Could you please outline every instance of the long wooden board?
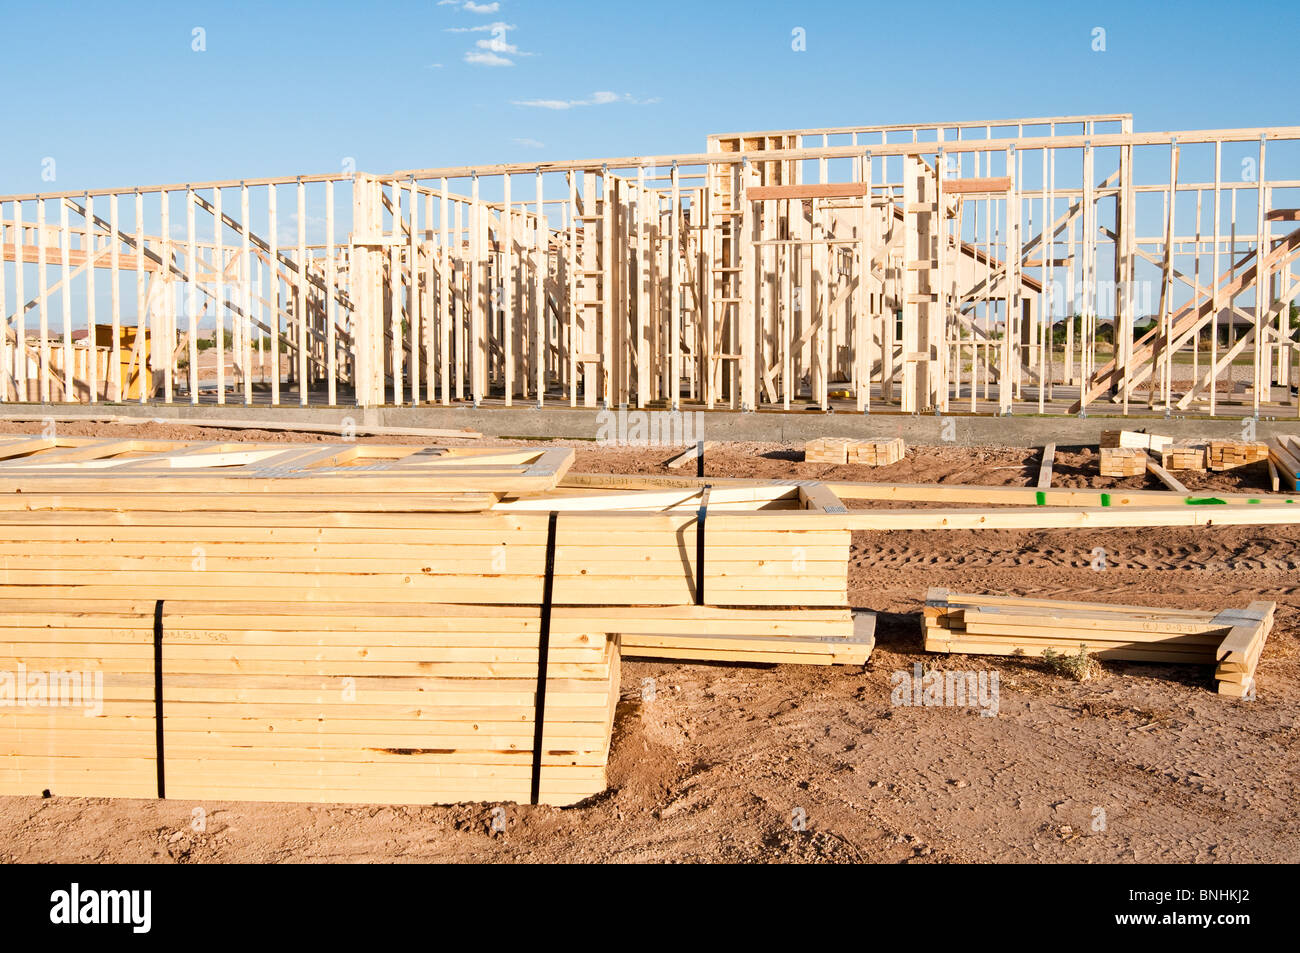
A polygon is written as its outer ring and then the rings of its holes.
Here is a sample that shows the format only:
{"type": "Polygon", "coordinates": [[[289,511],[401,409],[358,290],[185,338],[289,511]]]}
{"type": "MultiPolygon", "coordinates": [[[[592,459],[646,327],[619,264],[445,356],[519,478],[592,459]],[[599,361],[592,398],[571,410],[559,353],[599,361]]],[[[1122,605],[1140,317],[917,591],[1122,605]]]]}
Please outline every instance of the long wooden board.
{"type": "Polygon", "coordinates": [[[923,618],[924,647],[927,651],[978,654],[1039,656],[1048,651],[1071,654],[1082,649],[1106,659],[1182,664],[1214,665],[1219,693],[1239,696],[1253,689],[1255,668],[1274,618],[1275,603],[1255,602],[1246,607],[1215,612],[957,593],[934,587],[927,592],[923,618]]]}

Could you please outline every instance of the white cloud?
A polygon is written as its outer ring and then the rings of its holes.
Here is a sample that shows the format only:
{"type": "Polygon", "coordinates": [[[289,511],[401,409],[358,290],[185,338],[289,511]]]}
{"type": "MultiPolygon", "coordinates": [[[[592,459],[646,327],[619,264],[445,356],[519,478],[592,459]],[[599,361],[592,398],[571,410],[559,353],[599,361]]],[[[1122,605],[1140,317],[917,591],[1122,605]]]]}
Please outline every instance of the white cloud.
{"type": "Polygon", "coordinates": [[[536,99],[512,101],[514,105],[535,108],[540,108],[554,110],[564,110],[580,107],[618,103],[641,104],[651,104],[659,101],[658,97],[647,99],[638,99],[628,94],[620,94],[609,91],[596,91],[584,99],[571,99],[567,100],[549,99],[536,99]]]}
{"type": "Polygon", "coordinates": [[[529,148],[545,148],[544,143],[532,138],[523,137],[525,138],[514,138],[513,142],[519,145],[529,148]]]}
{"type": "Polygon", "coordinates": [[[519,54],[518,47],[506,41],[504,34],[496,35],[489,39],[481,39],[475,42],[478,48],[487,50],[497,53],[502,53],[519,54]]]}
{"type": "Polygon", "coordinates": [[[481,4],[476,3],[471,0],[466,0],[462,8],[468,12],[480,14],[490,14],[498,12],[500,4],[496,2],[481,4]]]}
{"type": "Polygon", "coordinates": [[[507,66],[513,66],[514,64],[512,60],[498,55],[492,52],[483,52],[467,51],[464,55],[464,61],[471,64],[494,67],[507,66]]]}
{"type": "Polygon", "coordinates": [[[490,38],[476,40],[477,51],[471,50],[464,55],[464,61],[473,65],[490,66],[513,66],[514,62],[507,56],[530,56],[534,54],[520,50],[518,46],[508,41],[507,36],[508,31],[515,29],[514,25],[499,21],[489,24],[470,27],[447,28],[447,32],[460,33],[491,32],[490,38]]]}
{"type": "Polygon", "coordinates": [[[425,69],[444,69],[444,64],[440,63],[431,63],[426,65],[425,69]]]}
{"type": "Polygon", "coordinates": [[[470,27],[465,27],[445,28],[445,32],[459,33],[476,32],[491,32],[502,35],[506,32],[516,29],[516,25],[510,24],[499,21],[490,24],[486,24],[470,27]]]}

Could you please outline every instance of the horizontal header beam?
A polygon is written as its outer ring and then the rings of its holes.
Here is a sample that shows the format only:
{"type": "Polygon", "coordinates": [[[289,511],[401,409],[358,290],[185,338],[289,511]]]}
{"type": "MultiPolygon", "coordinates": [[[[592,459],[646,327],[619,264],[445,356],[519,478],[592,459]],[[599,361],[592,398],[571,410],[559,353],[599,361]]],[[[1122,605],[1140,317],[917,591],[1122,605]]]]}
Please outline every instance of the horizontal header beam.
{"type": "Polygon", "coordinates": [[[1054,125],[1067,124],[1132,121],[1132,113],[1117,114],[1099,114],[937,122],[765,130],[712,134],[708,137],[710,141],[732,139],[790,136],[864,134],[928,130],[956,130],[1054,125]]]}
{"type": "Polygon", "coordinates": [[[842,183],[770,186],[757,186],[746,189],[743,195],[750,200],[791,200],[824,198],[861,197],[866,194],[868,188],[867,183],[842,183]]]}
{"type": "MultiPolygon", "coordinates": [[[[751,161],[793,161],[819,159],[854,158],[867,154],[878,157],[997,151],[1082,148],[1087,144],[1095,148],[1169,145],[1176,142],[1181,146],[1205,143],[1251,142],[1261,140],[1300,140],[1300,126],[1254,127],[1250,128],[1141,133],[1121,133],[887,144],[863,144],[749,152],[647,155],[400,170],[377,177],[383,181],[483,176],[576,171],[629,170],[654,167],[728,165],[751,161]]],[[[123,194],[259,186],[351,180],[351,175],[326,174],[149,186],[0,195],[0,201],[6,202],[123,194]]]]}

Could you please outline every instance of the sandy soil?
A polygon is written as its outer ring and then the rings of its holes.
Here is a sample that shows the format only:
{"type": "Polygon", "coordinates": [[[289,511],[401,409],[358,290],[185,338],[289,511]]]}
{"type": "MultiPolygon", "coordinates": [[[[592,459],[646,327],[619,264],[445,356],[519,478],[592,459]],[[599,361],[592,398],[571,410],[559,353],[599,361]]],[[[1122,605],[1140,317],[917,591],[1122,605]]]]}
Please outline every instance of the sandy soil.
{"type": "MultiPolygon", "coordinates": [[[[1011,861],[1282,862],[1300,860],[1297,720],[1300,704],[1300,528],[1242,528],[1070,531],[935,531],[855,535],[850,568],[850,601],[879,612],[878,646],[866,669],[625,662],[607,793],[568,810],[507,805],[505,832],[491,832],[492,805],[412,807],[0,798],[0,860],[166,862],[608,861],[945,862],[1011,861]],[[1277,622],[1258,668],[1259,694],[1253,702],[1218,697],[1208,669],[1112,663],[1089,682],[1066,681],[1028,660],[924,655],[917,619],[925,588],[929,586],[1212,609],[1266,599],[1278,601],[1277,622]],[[890,674],[918,664],[952,670],[996,670],[1000,678],[1000,713],[982,718],[975,709],[894,707],[890,702],[890,674]],[[206,832],[190,827],[195,806],[207,812],[206,832]],[[1106,550],[1106,570],[1092,569],[1096,546],[1106,550]]],[[[798,447],[736,443],[708,455],[709,475],[1028,485],[1037,476],[1033,450],[914,448],[894,467],[804,465],[798,447]]],[[[603,449],[579,442],[576,470],[662,473],[672,451],[603,449]]],[[[1056,486],[1159,486],[1099,477],[1094,450],[1058,450],[1056,486]]],[[[150,425],[144,428],[84,427],[82,432],[170,437],[321,438],[150,425]]],[[[1194,489],[1264,489],[1263,466],[1222,474],[1179,474],[1194,489]]]]}

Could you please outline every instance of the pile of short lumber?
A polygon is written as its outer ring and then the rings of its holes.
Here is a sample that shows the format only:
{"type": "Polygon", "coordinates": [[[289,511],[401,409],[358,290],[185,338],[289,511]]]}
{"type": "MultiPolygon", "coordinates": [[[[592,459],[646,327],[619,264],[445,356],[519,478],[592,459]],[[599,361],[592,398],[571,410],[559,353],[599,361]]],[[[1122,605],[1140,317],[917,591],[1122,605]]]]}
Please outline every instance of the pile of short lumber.
{"type": "Polygon", "coordinates": [[[904,458],[905,445],[901,436],[887,440],[826,437],[807,441],[805,448],[805,462],[814,463],[843,464],[849,463],[871,466],[883,466],[895,463],[904,458]]]}
{"type": "Polygon", "coordinates": [[[1176,442],[1170,445],[1161,452],[1161,465],[1170,470],[1185,470],[1203,472],[1207,469],[1207,445],[1206,441],[1189,440],[1176,442]]]}
{"type": "Polygon", "coordinates": [[[0,443],[0,614],[9,636],[0,669],[98,674],[103,680],[102,712],[0,708],[0,752],[15,758],[0,774],[0,793],[141,796],[170,796],[374,802],[514,800],[568,805],[603,790],[620,654],[694,660],[863,665],[872,649],[870,621],[847,609],[848,529],[751,518],[751,511],[840,505],[819,483],[692,491],[579,493],[556,490],[573,451],[470,451],[364,445],[207,444],[20,438],[0,443]]]}
{"type": "Polygon", "coordinates": [[[973,654],[1041,656],[1047,650],[1070,655],[1082,648],[1102,659],[1214,666],[1220,694],[1240,696],[1252,686],[1256,664],[1273,622],[1275,603],[1255,602],[1244,608],[1213,612],[955,593],[939,587],[927,590],[923,620],[926,651],[973,654]]]}
{"type": "Polygon", "coordinates": [[[855,441],[848,449],[848,462],[874,466],[890,465],[899,461],[904,457],[905,451],[904,441],[900,436],[889,440],[865,440],[855,441]]]}
{"type": "Polygon", "coordinates": [[[848,447],[852,441],[848,438],[838,437],[822,437],[807,441],[805,447],[805,462],[812,463],[843,464],[847,463],[848,447]]]}
{"type": "Polygon", "coordinates": [[[1215,471],[1223,471],[1265,461],[1269,458],[1269,448],[1267,443],[1229,440],[1212,440],[1208,442],[1207,461],[1209,469],[1215,471]]]}
{"type": "Polygon", "coordinates": [[[1101,447],[1100,452],[1099,470],[1102,476],[1119,477],[1141,476],[1147,472],[1147,452],[1141,449],[1122,447],[1101,447]]]}

